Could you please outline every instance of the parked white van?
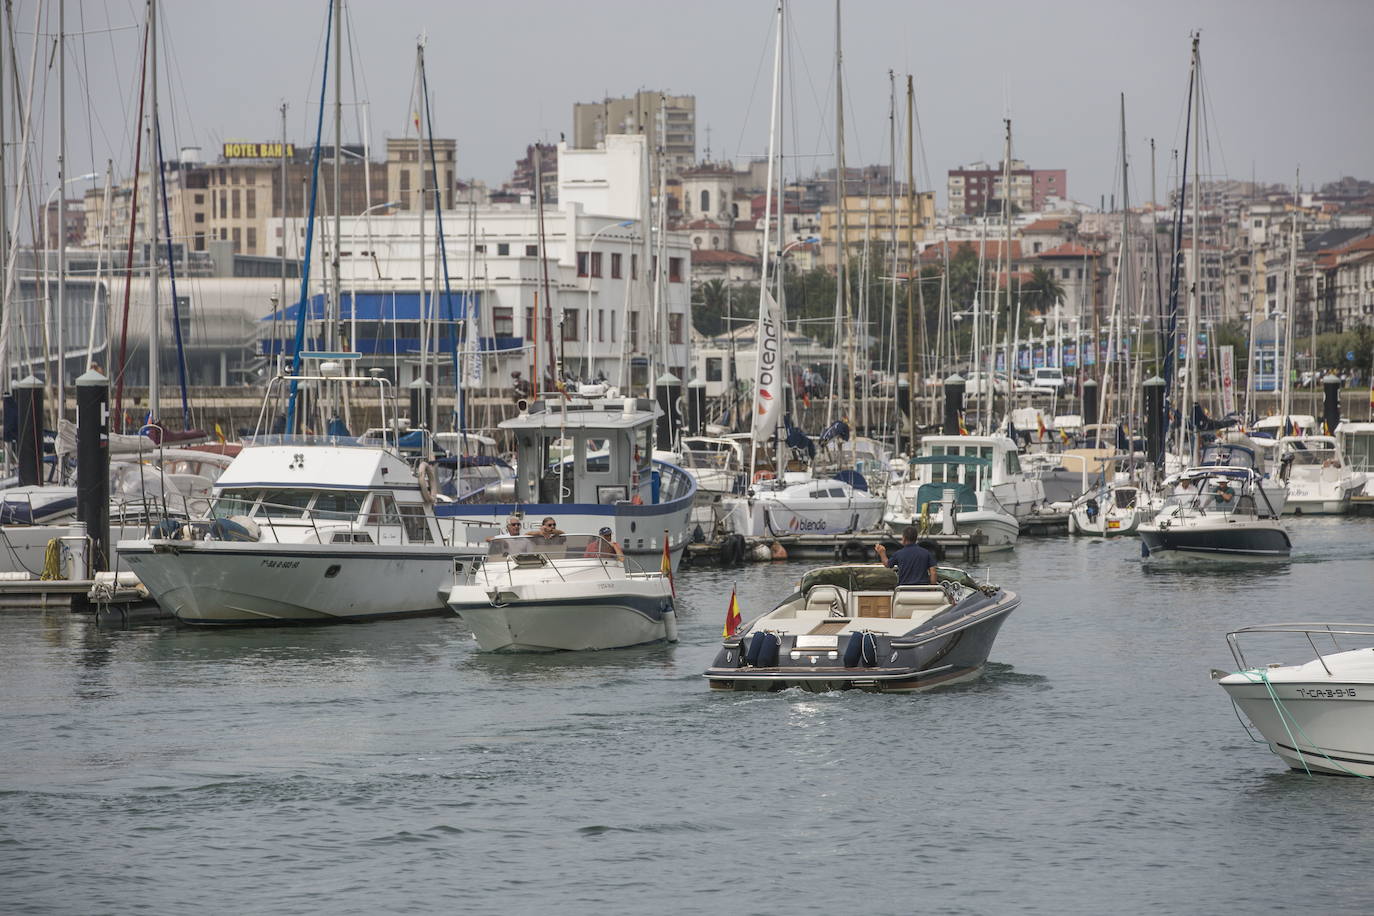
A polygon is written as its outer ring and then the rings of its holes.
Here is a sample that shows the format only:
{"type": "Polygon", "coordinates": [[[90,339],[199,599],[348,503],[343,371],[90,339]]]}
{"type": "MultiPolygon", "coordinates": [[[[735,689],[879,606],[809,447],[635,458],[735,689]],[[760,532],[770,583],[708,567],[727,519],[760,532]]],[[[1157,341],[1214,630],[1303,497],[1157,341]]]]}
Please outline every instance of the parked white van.
{"type": "Polygon", "coordinates": [[[1037,388],[1060,390],[1064,387],[1064,380],[1062,369],[1058,367],[1041,367],[1033,369],[1032,385],[1037,388]]]}

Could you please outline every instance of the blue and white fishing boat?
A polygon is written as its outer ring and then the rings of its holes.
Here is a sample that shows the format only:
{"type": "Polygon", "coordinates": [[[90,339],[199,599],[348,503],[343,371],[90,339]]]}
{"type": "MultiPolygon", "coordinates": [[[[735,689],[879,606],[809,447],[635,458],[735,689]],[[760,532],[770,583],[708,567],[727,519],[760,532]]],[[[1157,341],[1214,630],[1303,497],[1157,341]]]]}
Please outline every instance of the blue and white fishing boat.
{"type": "Polygon", "coordinates": [[[688,523],[697,486],[695,479],[680,467],[652,458],[653,427],[663,411],[648,398],[564,398],[533,401],[525,412],[498,425],[514,439],[516,455],[515,501],[449,503],[435,506],[439,517],[459,530],[458,538],[472,544],[482,544],[488,536],[500,533],[506,518],[512,515],[536,521],[552,516],[560,529],[570,535],[595,535],[602,527],[611,527],[616,541],[629,556],[657,556],[663,554],[665,534],[675,564],[688,540],[688,523]]]}

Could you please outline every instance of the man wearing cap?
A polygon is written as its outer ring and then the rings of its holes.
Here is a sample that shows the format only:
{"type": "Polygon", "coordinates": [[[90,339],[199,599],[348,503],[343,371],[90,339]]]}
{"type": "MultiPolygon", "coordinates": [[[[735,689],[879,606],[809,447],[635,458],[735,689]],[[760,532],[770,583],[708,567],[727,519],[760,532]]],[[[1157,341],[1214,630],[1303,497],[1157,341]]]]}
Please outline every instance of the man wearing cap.
{"type": "Polygon", "coordinates": [[[589,541],[583,556],[587,558],[610,559],[617,559],[623,562],[624,556],[622,548],[614,538],[612,529],[608,526],[600,528],[598,537],[589,541]]]}

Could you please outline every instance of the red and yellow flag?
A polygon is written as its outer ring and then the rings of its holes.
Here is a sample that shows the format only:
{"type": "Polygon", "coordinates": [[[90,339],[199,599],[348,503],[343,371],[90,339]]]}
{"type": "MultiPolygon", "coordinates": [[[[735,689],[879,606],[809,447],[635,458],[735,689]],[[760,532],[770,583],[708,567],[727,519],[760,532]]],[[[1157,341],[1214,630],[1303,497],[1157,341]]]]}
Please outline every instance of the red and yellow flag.
{"type": "Polygon", "coordinates": [[[734,635],[742,623],[742,618],[735,591],[732,587],[732,592],[727,609],[727,613],[725,623],[723,630],[723,637],[728,638],[734,635]]]}
{"type": "Polygon", "coordinates": [[[962,436],[968,436],[969,434],[968,430],[965,425],[964,416],[962,412],[959,413],[958,422],[959,434],[962,436]]]}
{"type": "Polygon", "coordinates": [[[668,579],[673,597],[676,598],[676,593],[672,570],[672,561],[671,557],[669,531],[665,530],[664,535],[664,545],[661,563],[661,571],[668,579]]]}
{"type": "Polygon", "coordinates": [[[1043,415],[1037,412],[1038,436],[1038,441],[1044,441],[1047,432],[1047,428],[1044,421],[1043,415]]]}

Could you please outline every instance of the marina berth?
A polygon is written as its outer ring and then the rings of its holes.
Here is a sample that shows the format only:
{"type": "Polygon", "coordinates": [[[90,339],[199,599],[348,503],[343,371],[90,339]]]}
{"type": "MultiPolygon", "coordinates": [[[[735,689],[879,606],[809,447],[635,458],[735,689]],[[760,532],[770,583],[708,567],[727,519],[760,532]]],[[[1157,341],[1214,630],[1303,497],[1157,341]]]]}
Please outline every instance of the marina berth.
{"type": "Polygon", "coordinates": [[[1365,486],[1365,474],[1354,471],[1347,464],[1334,436],[1308,436],[1304,437],[1281,437],[1277,443],[1278,476],[1287,485],[1287,510],[1293,514],[1344,514],[1349,511],[1352,497],[1365,486]]]}
{"type": "Polygon", "coordinates": [[[802,578],[796,590],[769,612],[735,629],[727,622],[725,637],[711,667],[703,675],[713,689],[725,691],[801,689],[817,692],[852,689],[874,692],[916,692],[975,679],[982,672],[997,634],[1008,615],[1020,605],[1020,598],[996,585],[978,583],[960,569],[939,568],[939,585],[898,585],[898,572],[883,565],[843,565],[813,569],[802,578]]]}
{"type": "Polygon", "coordinates": [[[672,580],[660,570],[646,571],[621,551],[616,543],[601,535],[544,534],[540,531],[494,537],[482,565],[470,582],[454,586],[447,594],[448,606],[469,626],[483,651],[536,652],[609,649],[678,639],[672,580]]]}
{"type": "Polygon", "coordinates": [[[1239,670],[1231,673],[1214,670],[1212,675],[1267,744],[1270,750],[1292,769],[1334,775],[1350,775],[1374,778],[1374,626],[1356,623],[1284,623],[1245,627],[1227,634],[1228,643],[1239,670]],[[1262,635],[1271,642],[1281,636],[1317,658],[1298,664],[1273,663],[1252,665],[1241,648],[1241,640],[1252,641],[1262,635]]]}

